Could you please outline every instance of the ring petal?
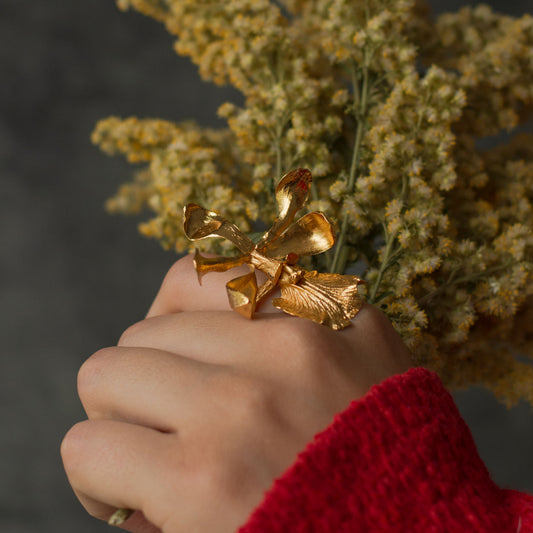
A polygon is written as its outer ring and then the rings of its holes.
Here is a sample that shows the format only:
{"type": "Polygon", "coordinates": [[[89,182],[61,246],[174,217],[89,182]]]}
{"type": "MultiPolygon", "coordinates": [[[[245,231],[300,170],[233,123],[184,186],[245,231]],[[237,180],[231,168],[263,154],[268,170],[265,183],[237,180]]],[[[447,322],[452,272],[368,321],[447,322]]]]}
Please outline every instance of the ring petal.
{"type": "Polygon", "coordinates": [[[244,253],[250,253],[255,247],[255,243],[250,239],[233,224],[229,222],[215,212],[209,211],[196,204],[191,203],[184,207],[184,231],[187,237],[192,240],[197,240],[210,237],[222,237],[232,242],[238,249],[244,253]]]}
{"type": "Polygon", "coordinates": [[[305,256],[319,254],[324,252],[331,248],[335,242],[335,235],[331,223],[323,213],[317,212],[313,212],[305,215],[293,224],[277,239],[268,246],[264,251],[266,256],[276,259],[281,259],[287,257],[291,252],[300,256],[305,256]]]}

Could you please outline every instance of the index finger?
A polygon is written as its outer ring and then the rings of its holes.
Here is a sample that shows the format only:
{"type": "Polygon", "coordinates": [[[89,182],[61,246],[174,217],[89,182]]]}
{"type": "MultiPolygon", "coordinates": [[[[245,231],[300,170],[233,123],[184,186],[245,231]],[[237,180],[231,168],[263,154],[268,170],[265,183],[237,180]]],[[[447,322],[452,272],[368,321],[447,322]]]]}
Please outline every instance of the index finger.
{"type": "MultiPolygon", "coordinates": [[[[200,284],[193,260],[194,255],[190,254],[175,262],[166,275],[159,291],[147,314],[147,318],[186,311],[204,311],[231,310],[225,286],[227,282],[249,272],[249,267],[245,265],[237,267],[221,273],[215,272],[204,276],[200,284]]],[[[261,312],[280,312],[266,301],[261,307],[261,312]]],[[[257,271],[259,284],[264,280],[263,275],[257,271]]]]}

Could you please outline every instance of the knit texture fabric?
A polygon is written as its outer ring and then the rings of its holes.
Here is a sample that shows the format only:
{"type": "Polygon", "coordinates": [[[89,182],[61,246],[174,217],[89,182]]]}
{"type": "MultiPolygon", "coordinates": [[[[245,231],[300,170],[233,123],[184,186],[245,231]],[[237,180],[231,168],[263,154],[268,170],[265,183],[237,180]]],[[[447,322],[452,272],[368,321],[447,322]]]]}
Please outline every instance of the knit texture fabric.
{"type": "Polygon", "coordinates": [[[391,377],[373,388],[360,400],[355,401],[306,447],[294,463],[275,483],[239,533],[331,533],[350,532],[435,533],[448,532],[533,533],[533,497],[523,493],[500,489],[493,482],[478,453],[470,431],[463,420],[450,394],[446,391],[437,375],[423,368],[414,368],[402,375],[391,377]]]}

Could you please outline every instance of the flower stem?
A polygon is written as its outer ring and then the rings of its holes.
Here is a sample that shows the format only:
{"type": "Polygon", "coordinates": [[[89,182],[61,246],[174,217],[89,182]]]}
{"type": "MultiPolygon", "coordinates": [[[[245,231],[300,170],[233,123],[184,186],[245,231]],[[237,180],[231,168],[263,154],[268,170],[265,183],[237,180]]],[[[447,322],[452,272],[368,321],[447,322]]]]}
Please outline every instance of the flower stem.
{"type": "Polygon", "coordinates": [[[376,281],[372,287],[372,289],[368,298],[368,302],[372,304],[376,302],[377,293],[382,280],[384,274],[388,267],[389,267],[391,258],[394,254],[393,250],[393,246],[395,242],[396,237],[396,233],[390,234],[387,233],[386,226],[384,229],[386,242],[382,260],[381,262],[376,281]]]}
{"type": "MultiPolygon", "coordinates": [[[[369,86],[369,75],[368,62],[365,57],[362,70],[362,85],[360,89],[356,73],[356,67],[354,63],[351,64],[351,72],[353,91],[359,105],[354,111],[357,120],[357,124],[347,189],[349,195],[354,192],[356,178],[359,168],[361,147],[366,125],[366,116],[368,108],[369,86]]],[[[348,228],[348,215],[346,212],[343,217],[333,259],[331,265],[330,272],[337,273],[343,273],[346,265],[348,254],[344,251],[348,228]]]]}
{"type": "Polygon", "coordinates": [[[458,277],[454,277],[458,270],[453,270],[447,281],[438,286],[437,288],[421,297],[418,301],[419,305],[424,306],[428,304],[433,298],[453,286],[465,283],[474,282],[487,275],[506,270],[514,264],[513,260],[505,263],[481,270],[478,272],[468,274],[458,277]]]}
{"type": "Polygon", "coordinates": [[[282,160],[281,139],[281,135],[280,134],[276,140],[275,152],[276,150],[276,179],[275,183],[276,183],[281,179],[282,175],[282,160]]]}

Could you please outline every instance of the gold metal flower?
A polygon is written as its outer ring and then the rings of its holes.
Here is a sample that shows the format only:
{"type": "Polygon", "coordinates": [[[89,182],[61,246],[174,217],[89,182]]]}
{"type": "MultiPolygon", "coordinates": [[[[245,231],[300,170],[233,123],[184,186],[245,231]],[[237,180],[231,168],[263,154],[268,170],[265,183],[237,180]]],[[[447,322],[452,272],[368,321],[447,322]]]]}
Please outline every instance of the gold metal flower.
{"type": "Polygon", "coordinates": [[[239,256],[208,258],[196,251],[194,262],[200,282],[203,275],[209,272],[222,272],[247,263],[250,267],[250,272],[228,282],[226,286],[231,307],[247,318],[252,318],[257,305],[278,286],[282,296],[273,300],[273,305],[291,315],[307,318],[336,330],[345,328],[360,309],[363,302],[358,293],[358,285],[365,282],[353,275],[329,274],[306,270],[296,264],[299,257],[318,254],[326,251],[334,245],[335,237],[331,224],[325,215],[319,212],[308,213],[293,223],[294,216],[303,206],[308,199],[312,177],[309,170],[299,168],[288,173],[279,181],[275,192],[279,215],[272,227],[255,243],[234,225],[217,214],[192,203],[184,208],[184,228],[186,236],[193,241],[209,237],[222,237],[232,242],[241,252],[239,256]],[[256,269],[266,274],[268,280],[258,287],[256,269]]]}

